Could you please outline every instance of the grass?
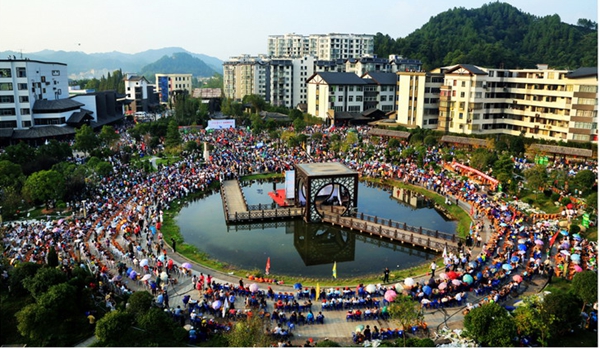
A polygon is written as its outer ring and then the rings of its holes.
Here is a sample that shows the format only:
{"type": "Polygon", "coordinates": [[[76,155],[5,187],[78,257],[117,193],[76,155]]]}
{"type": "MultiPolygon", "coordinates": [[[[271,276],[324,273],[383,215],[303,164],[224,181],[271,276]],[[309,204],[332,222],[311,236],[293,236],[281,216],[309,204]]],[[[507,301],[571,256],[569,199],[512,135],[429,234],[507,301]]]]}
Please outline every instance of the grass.
{"type": "MultiPolygon", "coordinates": [[[[181,235],[180,231],[175,219],[183,205],[184,201],[172,203],[169,210],[165,211],[162,230],[165,240],[170,241],[172,237],[176,240],[178,252],[189,259],[211,269],[226,273],[230,273],[241,278],[246,278],[250,275],[259,276],[264,276],[263,270],[253,270],[239,269],[231,265],[213,259],[207,254],[198,250],[195,246],[186,243],[181,235]]],[[[383,275],[383,268],[375,274],[358,277],[344,277],[338,273],[342,278],[338,279],[330,278],[295,277],[276,275],[271,275],[271,279],[276,279],[286,284],[301,283],[305,286],[314,286],[318,284],[323,287],[332,286],[354,286],[359,283],[367,284],[372,283],[381,283],[383,275]]],[[[446,207],[451,214],[458,219],[457,233],[461,236],[466,236],[469,230],[470,218],[468,214],[456,205],[445,206],[443,197],[419,187],[388,180],[383,184],[406,188],[423,194],[437,203],[446,207]]],[[[390,270],[390,282],[398,282],[408,277],[419,276],[430,272],[429,263],[402,270],[390,270]]],[[[271,173],[273,174],[261,174],[245,176],[240,180],[263,180],[277,178],[282,178],[281,174],[271,173]]],[[[185,199],[189,201],[198,199],[209,192],[199,192],[191,195],[185,199]]],[[[211,184],[209,191],[215,190],[220,184],[216,181],[211,184]]],[[[443,260],[437,259],[438,269],[443,266],[443,260]]],[[[373,182],[381,184],[381,180],[369,179],[364,179],[373,182]]]]}
{"type": "Polygon", "coordinates": [[[541,210],[549,214],[554,214],[560,212],[560,206],[556,206],[550,197],[547,196],[540,192],[536,194],[532,192],[526,191],[522,191],[525,193],[520,199],[521,201],[526,202],[532,201],[531,206],[541,210]]]}
{"type": "Polygon", "coordinates": [[[157,158],[156,163],[157,167],[159,165],[164,165],[166,166],[171,165],[181,160],[181,158],[177,156],[168,156],[170,157],[157,158]]]}

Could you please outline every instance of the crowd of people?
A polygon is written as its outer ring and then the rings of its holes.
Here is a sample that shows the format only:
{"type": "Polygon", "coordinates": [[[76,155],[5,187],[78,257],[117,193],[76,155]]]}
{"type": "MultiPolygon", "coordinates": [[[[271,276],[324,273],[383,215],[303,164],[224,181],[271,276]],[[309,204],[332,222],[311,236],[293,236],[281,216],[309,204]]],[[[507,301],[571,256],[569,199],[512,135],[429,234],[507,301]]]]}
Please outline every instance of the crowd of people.
{"type": "MultiPolygon", "coordinates": [[[[217,283],[208,275],[191,272],[189,267],[173,263],[161,231],[163,213],[173,201],[183,199],[192,192],[207,191],[212,181],[231,179],[252,173],[281,172],[292,169],[295,164],[338,161],[359,172],[361,176],[395,180],[424,187],[446,197],[448,202],[463,202],[472,207],[473,224],[466,243],[458,253],[444,255],[445,271],[425,282],[413,284],[397,291],[407,293],[428,308],[435,304],[464,303],[470,291],[487,296],[485,301],[500,301],[511,293],[518,293],[522,281],[541,274],[571,278],[575,272],[597,269],[597,244],[579,236],[561,235],[555,255],[551,255],[553,236],[564,231],[559,229],[555,221],[533,221],[514,205],[487,195],[473,180],[464,180],[443,168],[443,155],[450,150],[435,146],[428,147],[419,166],[415,155],[392,161],[386,157],[387,142],[373,143],[370,154],[361,146],[338,151],[329,150],[327,140],[333,133],[343,138],[349,131],[344,127],[330,129],[313,125],[305,130],[307,134],[322,133],[326,135],[321,140],[308,138],[310,147],[289,148],[279,141],[241,129],[230,129],[182,134],[183,141],[212,144],[210,158],[203,160],[199,152],[189,153],[172,165],[160,165],[156,171],[141,171],[122,161],[118,154],[107,158],[113,167],[113,174],[90,187],[86,200],[76,205],[74,218],[55,221],[15,221],[7,224],[3,240],[5,256],[13,262],[44,262],[51,247],[56,250],[65,271],[82,263],[87,264],[95,275],[107,307],[114,308],[111,293],[132,292],[123,280],[130,279],[141,289],[146,289],[156,296],[158,306],[166,307],[181,324],[192,323],[196,329],[213,327],[205,315],[231,317],[250,316],[253,310],[266,312],[268,298],[276,305],[278,300],[267,296],[255,297],[257,293],[242,284],[217,283]],[[196,300],[190,297],[183,307],[169,303],[168,289],[181,275],[193,278],[192,284],[197,292],[196,300]]],[[[130,146],[141,156],[151,156],[153,151],[134,140],[122,130],[120,147],[130,146]]],[[[358,301],[372,295],[358,296],[358,291],[347,291],[357,297],[333,297],[325,293],[319,295],[325,309],[329,306],[336,307],[336,301],[358,301]]],[[[569,163],[569,170],[574,173],[589,167],[588,163],[583,164],[569,163]]],[[[369,127],[359,126],[353,128],[360,137],[366,139],[369,127]]],[[[398,151],[410,147],[409,143],[402,142],[398,151]]],[[[297,308],[293,313],[304,316],[297,308]]],[[[558,168],[566,163],[550,166],[558,168]]],[[[527,166],[519,161],[516,166],[527,166]]],[[[313,301],[316,294],[311,290],[313,301]]]]}

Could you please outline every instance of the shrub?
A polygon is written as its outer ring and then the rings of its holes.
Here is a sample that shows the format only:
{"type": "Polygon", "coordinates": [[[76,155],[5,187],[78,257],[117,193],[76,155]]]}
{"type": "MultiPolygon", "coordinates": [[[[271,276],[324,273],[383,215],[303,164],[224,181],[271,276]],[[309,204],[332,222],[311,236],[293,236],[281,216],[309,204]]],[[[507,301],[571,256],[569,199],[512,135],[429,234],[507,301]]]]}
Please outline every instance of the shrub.
{"type": "Polygon", "coordinates": [[[573,224],[570,227],[570,233],[573,234],[579,233],[581,229],[580,229],[579,225],[573,224]]]}
{"type": "Polygon", "coordinates": [[[552,193],[551,198],[552,201],[554,202],[559,201],[560,198],[560,194],[556,193],[552,193]]]}

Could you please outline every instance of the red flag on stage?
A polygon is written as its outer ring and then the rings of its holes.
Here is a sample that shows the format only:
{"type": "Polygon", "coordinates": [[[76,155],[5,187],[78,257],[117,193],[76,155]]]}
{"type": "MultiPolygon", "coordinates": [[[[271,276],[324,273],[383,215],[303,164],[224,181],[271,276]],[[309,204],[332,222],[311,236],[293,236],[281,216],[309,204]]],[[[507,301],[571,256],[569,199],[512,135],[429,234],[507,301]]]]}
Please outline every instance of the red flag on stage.
{"type": "Polygon", "coordinates": [[[269,275],[270,267],[270,257],[268,257],[266,265],[266,275],[269,275]]]}

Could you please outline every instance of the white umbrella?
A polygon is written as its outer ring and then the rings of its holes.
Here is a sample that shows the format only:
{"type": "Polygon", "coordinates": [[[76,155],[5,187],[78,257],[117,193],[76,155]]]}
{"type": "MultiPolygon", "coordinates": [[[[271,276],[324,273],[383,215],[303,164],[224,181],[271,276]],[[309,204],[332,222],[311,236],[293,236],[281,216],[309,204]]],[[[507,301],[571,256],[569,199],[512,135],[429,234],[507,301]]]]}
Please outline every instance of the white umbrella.
{"type": "Polygon", "coordinates": [[[140,266],[143,267],[148,266],[149,262],[148,259],[142,259],[139,263],[140,266]]]}
{"type": "Polygon", "coordinates": [[[252,283],[249,287],[249,290],[252,292],[254,292],[258,291],[258,285],[256,283],[252,283]]]}
{"type": "Polygon", "coordinates": [[[220,300],[217,300],[212,303],[212,308],[216,310],[218,310],[221,306],[222,304],[220,300]]]}
{"type": "Polygon", "coordinates": [[[150,274],[145,274],[141,279],[142,281],[146,281],[150,279],[153,276],[150,274]]]}
{"type": "Polygon", "coordinates": [[[404,284],[408,286],[411,286],[412,287],[415,283],[414,279],[412,278],[407,278],[404,280],[404,284]]]}
{"type": "Polygon", "coordinates": [[[168,279],[168,275],[164,270],[162,273],[161,271],[160,278],[163,281],[167,281],[168,279]]]}
{"type": "Polygon", "coordinates": [[[396,283],[398,284],[395,284],[394,288],[395,288],[397,292],[402,292],[404,290],[404,286],[400,283],[396,283]]]}
{"type": "Polygon", "coordinates": [[[376,288],[374,284],[368,284],[366,288],[366,290],[367,292],[372,294],[373,293],[376,291],[376,288]]]}

